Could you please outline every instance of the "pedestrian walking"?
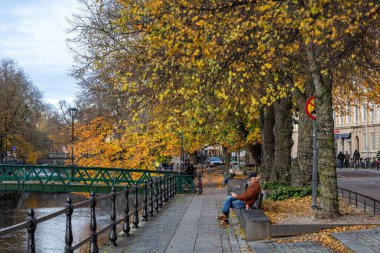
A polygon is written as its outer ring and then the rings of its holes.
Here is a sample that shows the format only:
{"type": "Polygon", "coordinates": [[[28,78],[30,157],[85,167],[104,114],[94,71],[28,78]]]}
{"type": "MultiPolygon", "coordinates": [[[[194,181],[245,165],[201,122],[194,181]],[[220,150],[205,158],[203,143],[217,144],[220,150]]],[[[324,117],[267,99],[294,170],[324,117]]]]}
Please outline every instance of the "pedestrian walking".
{"type": "Polygon", "coordinates": [[[354,161],[354,165],[356,169],[359,167],[360,158],[360,154],[358,150],[356,148],[353,154],[354,161]]]}
{"type": "Polygon", "coordinates": [[[338,158],[340,167],[342,170],[343,166],[345,157],[343,153],[341,152],[343,151],[340,151],[337,158],[338,158]]]}
{"type": "Polygon", "coordinates": [[[345,163],[345,167],[348,168],[349,168],[350,155],[346,150],[345,157],[345,161],[344,159],[345,163]]]}

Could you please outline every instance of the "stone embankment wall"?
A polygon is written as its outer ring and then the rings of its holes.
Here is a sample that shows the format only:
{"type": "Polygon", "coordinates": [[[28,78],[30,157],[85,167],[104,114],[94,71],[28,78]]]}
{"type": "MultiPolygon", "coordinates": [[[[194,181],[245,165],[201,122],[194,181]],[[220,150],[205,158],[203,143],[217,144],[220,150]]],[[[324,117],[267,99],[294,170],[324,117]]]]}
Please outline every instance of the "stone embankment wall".
{"type": "Polygon", "coordinates": [[[11,191],[1,191],[0,194],[0,205],[2,209],[12,209],[17,207],[20,196],[22,195],[21,192],[11,191]]]}

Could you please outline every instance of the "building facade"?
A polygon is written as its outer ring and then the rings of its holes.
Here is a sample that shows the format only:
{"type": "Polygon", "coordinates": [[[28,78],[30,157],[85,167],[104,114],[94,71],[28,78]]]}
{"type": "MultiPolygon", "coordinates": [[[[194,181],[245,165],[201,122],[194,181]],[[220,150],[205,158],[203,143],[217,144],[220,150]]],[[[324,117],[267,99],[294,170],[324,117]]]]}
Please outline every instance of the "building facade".
{"type": "Polygon", "coordinates": [[[338,154],[341,150],[344,154],[347,151],[351,156],[356,148],[360,153],[362,158],[374,158],[380,149],[380,105],[370,104],[368,109],[367,105],[356,105],[349,108],[348,112],[342,113],[334,112],[334,120],[335,130],[334,128],[336,151],[338,154]]]}
{"type": "MultiPolygon", "coordinates": [[[[346,112],[334,112],[334,131],[336,155],[341,151],[345,154],[346,150],[351,156],[356,148],[360,153],[362,158],[366,158],[368,157],[372,160],[380,149],[380,105],[372,104],[367,105],[365,104],[361,105],[356,105],[346,108],[346,112]]],[[[297,124],[294,128],[293,138],[294,142],[292,150],[292,157],[297,157],[298,129],[297,124]]]]}

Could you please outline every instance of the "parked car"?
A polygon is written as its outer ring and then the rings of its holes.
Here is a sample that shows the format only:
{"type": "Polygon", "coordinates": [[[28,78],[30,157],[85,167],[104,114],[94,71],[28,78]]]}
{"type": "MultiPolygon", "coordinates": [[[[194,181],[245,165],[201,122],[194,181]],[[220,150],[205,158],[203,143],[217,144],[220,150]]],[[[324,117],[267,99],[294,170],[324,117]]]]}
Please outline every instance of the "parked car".
{"type": "Polygon", "coordinates": [[[206,159],[206,166],[210,167],[219,166],[217,165],[222,165],[224,164],[220,158],[218,157],[210,157],[206,159]]]}

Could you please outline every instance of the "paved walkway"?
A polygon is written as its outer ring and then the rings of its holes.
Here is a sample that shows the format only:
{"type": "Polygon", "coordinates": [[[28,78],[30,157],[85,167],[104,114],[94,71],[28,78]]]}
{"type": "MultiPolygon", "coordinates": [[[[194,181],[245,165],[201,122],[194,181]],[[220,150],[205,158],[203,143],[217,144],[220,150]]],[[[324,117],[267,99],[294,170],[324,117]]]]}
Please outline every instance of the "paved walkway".
{"type": "Polygon", "coordinates": [[[216,217],[220,212],[222,203],[225,196],[225,190],[217,189],[216,186],[204,188],[204,195],[177,196],[157,214],[153,217],[149,217],[149,222],[140,222],[138,229],[131,229],[131,237],[119,237],[117,242],[119,247],[109,248],[102,248],[100,252],[116,253],[133,252],[154,252],[177,253],[203,252],[212,253],[227,252],[225,253],[240,252],[249,252],[248,245],[240,231],[239,225],[235,219],[231,220],[232,225],[228,226],[220,225],[216,217]]]}
{"type": "Polygon", "coordinates": [[[251,242],[250,245],[254,252],[255,253],[270,253],[274,252],[275,253],[279,252],[284,253],[327,253],[334,252],[330,249],[322,246],[322,245],[315,241],[305,241],[288,243],[278,243],[275,241],[268,241],[264,242],[251,242]]]}
{"type": "MultiPolygon", "coordinates": [[[[238,224],[236,220],[232,215],[229,226],[221,226],[215,218],[220,211],[225,195],[225,189],[218,189],[216,185],[205,185],[203,195],[190,195],[177,196],[157,214],[153,217],[149,217],[149,222],[140,222],[140,228],[136,229],[132,229],[130,237],[118,237],[118,247],[110,248],[102,248],[100,252],[118,253],[131,252],[190,253],[194,252],[207,253],[219,252],[226,253],[238,253],[242,252],[247,253],[253,252],[258,253],[264,253],[279,252],[283,253],[304,252],[317,252],[322,253],[333,252],[333,250],[321,245],[318,241],[294,242],[279,242],[275,240],[269,240],[257,242],[246,242],[238,224]]],[[[380,252],[380,228],[373,228],[375,229],[332,234],[335,238],[343,243],[348,248],[355,252],[363,253],[369,253],[380,252]]]]}
{"type": "Polygon", "coordinates": [[[363,253],[376,253],[380,252],[380,227],[378,227],[373,229],[365,230],[351,232],[337,233],[333,234],[333,236],[344,244],[353,251],[363,253]]]}

